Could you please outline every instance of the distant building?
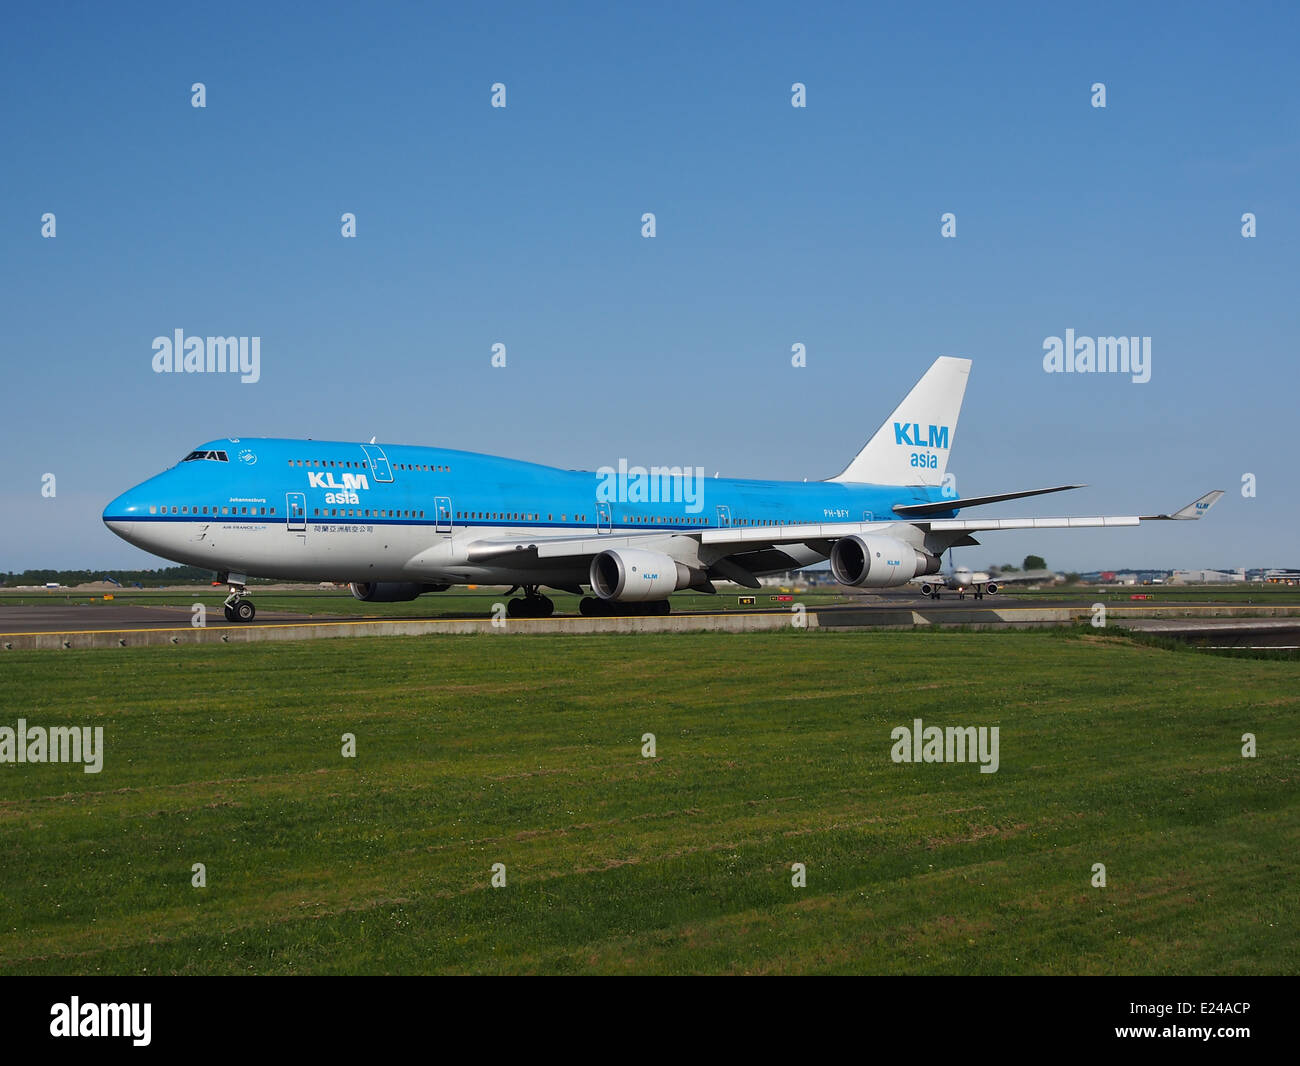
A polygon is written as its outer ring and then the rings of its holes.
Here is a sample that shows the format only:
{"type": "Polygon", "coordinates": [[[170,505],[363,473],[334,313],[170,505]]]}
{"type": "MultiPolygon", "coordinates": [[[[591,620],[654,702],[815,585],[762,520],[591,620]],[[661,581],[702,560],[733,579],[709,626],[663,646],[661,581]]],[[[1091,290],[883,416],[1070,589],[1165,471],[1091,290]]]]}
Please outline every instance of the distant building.
{"type": "Polygon", "coordinates": [[[1200,569],[1198,570],[1174,570],[1170,580],[1171,584],[1208,584],[1246,582],[1246,573],[1244,569],[1230,571],[1211,569],[1200,569]]]}
{"type": "Polygon", "coordinates": [[[1260,579],[1268,583],[1294,585],[1300,584],[1300,569],[1271,568],[1261,572],[1260,579]]]}

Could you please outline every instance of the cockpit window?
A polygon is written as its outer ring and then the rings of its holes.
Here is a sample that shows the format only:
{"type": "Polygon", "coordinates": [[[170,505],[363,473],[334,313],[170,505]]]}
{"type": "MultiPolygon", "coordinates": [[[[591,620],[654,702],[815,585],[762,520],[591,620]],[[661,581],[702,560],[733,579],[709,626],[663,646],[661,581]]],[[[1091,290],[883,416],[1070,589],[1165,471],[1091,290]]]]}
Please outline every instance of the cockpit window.
{"type": "Polygon", "coordinates": [[[181,462],[190,462],[200,460],[205,460],[223,462],[228,462],[228,456],[226,451],[191,451],[181,462]]]}

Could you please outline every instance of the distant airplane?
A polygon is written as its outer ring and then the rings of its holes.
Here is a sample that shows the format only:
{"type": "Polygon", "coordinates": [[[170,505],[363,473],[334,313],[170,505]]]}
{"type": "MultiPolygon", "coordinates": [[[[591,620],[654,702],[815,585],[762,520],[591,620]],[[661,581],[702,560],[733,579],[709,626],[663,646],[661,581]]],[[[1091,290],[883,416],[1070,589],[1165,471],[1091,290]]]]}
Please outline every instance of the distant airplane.
{"type": "Polygon", "coordinates": [[[922,595],[935,599],[940,598],[940,590],[946,587],[957,591],[959,598],[964,598],[966,591],[972,591],[975,599],[982,599],[985,593],[994,596],[1002,586],[1013,584],[1039,584],[1057,581],[1058,575],[1050,570],[1016,571],[994,575],[986,572],[971,570],[967,567],[957,567],[945,574],[939,573],[924,579],[914,579],[914,583],[919,580],[922,595]]]}
{"type": "MultiPolygon", "coordinates": [[[[543,587],[583,594],[582,614],[667,613],[669,595],[684,588],[714,593],[717,579],[757,589],[759,576],[797,569],[828,559],[836,580],[853,587],[890,588],[939,571],[942,554],[952,547],[976,544],[973,533],[988,530],[1135,526],[1143,517],[957,519],[959,510],[1079,487],[1068,485],[960,499],[945,497],[942,486],[971,362],[946,356],[938,359],[843,472],[821,483],[705,478],[702,469],[604,467],[594,472],[568,471],[522,461],[439,448],[264,438],[215,440],[199,446],[171,468],[109,502],[102,517],[109,529],[129,542],[172,561],[215,569],[230,586],[225,617],[247,623],[256,615],[246,584],[249,574],[290,580],[348,582],[355,597],[368,601],[404,601],[460,583],[509,585],[525,593],[507,606],[511,617],[548,617],[554,608],[543,587]]],[[[1195,519],[1223,494],[1215,490],[1175,514],[1148,515],[1145,519],[1195,519]]]]}

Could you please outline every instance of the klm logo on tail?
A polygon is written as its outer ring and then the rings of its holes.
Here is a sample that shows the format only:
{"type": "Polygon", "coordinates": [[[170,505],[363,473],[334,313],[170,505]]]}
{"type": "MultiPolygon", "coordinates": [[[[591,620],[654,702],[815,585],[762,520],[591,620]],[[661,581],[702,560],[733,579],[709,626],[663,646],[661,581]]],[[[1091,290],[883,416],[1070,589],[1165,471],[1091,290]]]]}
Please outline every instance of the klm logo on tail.
{"type": "Polygon", "coordinates": [[[920,425],[916,423],[911,424],[894,422],[895,444],[916,447],[949,448],[950,430],[948,426],[928,425],[926,438],[922,438],[920,425]]]}
{"type": "Polygon", "coordinates": [[[831,481],[862,484],[923,486],[936,487],[942,483],[955,434],[970,367],[970,360],[940,356],[879,428],[850,464],[831,481]]]}

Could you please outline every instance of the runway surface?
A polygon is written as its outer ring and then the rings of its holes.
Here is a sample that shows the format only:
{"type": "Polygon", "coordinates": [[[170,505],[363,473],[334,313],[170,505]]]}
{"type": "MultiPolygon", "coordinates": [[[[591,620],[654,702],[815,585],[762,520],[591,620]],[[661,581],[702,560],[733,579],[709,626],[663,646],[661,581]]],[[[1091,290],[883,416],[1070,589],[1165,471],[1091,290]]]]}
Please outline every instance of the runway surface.
{"type": "MultiPolygon", "coordinates": [[[[0,604],[0,638],[45,633],[109,633],[193,628],[191,608],[121,604],[61,604],[14,606],[0,604]]],[[[854,603],[808,607],[808,612],[817,616],[822,626],[870,624],[863,615],[911,610],[933,616],[956,612],[993,611],[1000,613],[1090,610],[1095,600],[1086,597],[1048,602],[997,595],[978,600],[950,596],[937,600],[906,592],[863,595],[854,603]]],[[[484,621],[489,613],[440,613],[433,611],[417,615],[321,614],[267,610],[258,612],[255,621],[237,628],[282,627],[293,622],[301,625],[370,622],[433,622],[484,621]]],[[[1238,610],[1238,605],[1150,600],[1135,604],[1107,604],[1107,613],[1118,618],[1187,610],[1193,617],[1215,611],[1238,610]]],[[[670,617],[715,617],[743,613],[733,610],[675,612],[670,617]]],[[[742,612],[749,615],[790,615],[790,606],[772,608],[754,607],[742,612]]],[[[213,628],[228,626],[219,609],[208,608],[207,625],[213,628]]],[[[555,619],[582,617],[556,614],[555,619]]]]}

